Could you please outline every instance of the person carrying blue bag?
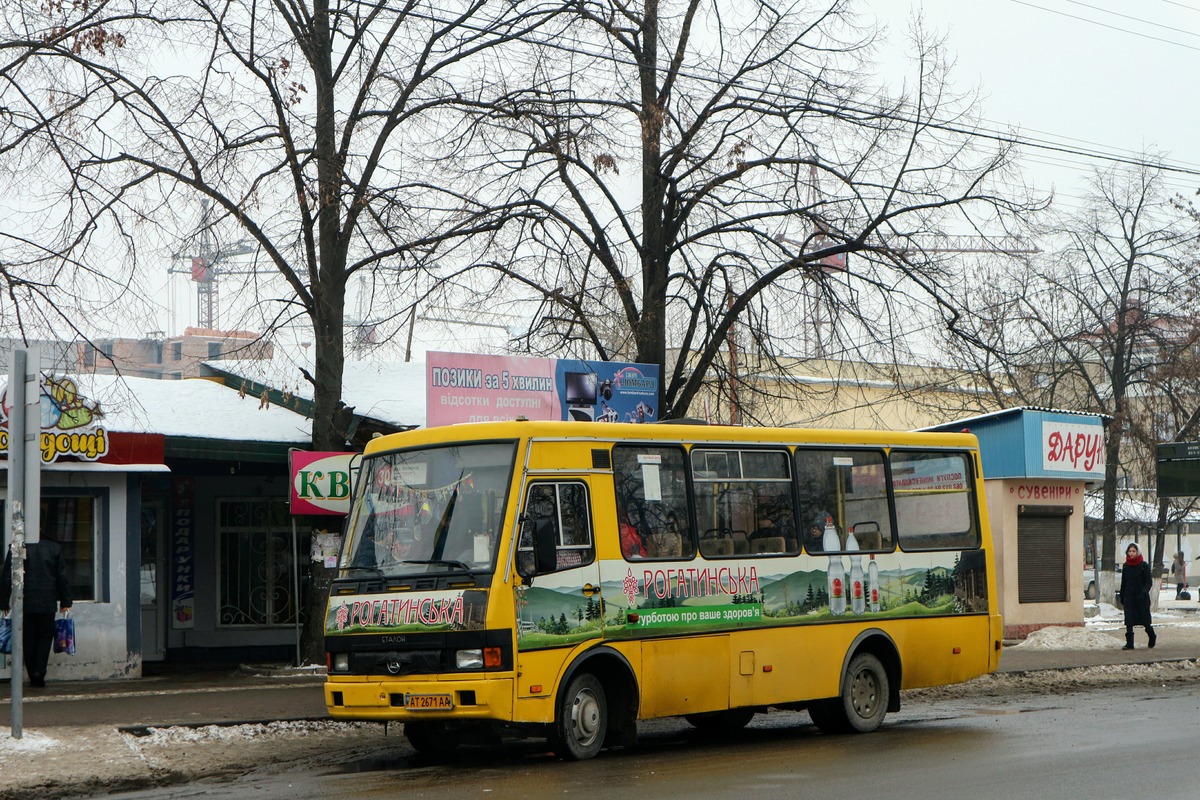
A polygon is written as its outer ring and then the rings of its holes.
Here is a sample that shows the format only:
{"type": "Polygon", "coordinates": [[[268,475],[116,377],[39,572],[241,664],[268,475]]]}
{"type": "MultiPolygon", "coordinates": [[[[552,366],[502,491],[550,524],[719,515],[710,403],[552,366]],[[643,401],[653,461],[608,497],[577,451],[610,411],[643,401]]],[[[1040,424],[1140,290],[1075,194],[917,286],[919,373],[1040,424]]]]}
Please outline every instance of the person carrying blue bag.
{"type": "MultiPolygon", "coordinates": [[[[24,664],[29,676],[30,686],[34,688],[44,688],[49,657],[56,635],[56,612],[60,610],[64,613],[72,606],[72,598],[61,544],[43,538],[40,542],[26,544],[22,638],[24,664]]],[[[10,608],[12,585],[11,552],[5,555],[3,570],[0,574],[0,611],[8,612],[10,608]]]]}

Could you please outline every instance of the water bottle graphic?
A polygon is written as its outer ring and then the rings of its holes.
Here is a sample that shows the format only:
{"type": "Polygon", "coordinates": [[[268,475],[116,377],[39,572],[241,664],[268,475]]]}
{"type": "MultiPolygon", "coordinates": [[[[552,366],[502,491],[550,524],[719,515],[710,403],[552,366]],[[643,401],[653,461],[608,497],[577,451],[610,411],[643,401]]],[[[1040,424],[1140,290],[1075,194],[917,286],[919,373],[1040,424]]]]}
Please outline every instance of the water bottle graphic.
{"type": "Polygon", "coordinates": [[[847,537],[846,550],[850,552],[850,559],[851,567],[850,571],[849,588],[851,611],[855,615],[864,613],[866,609],[866,598],[864,586],[864,576],[858,542],[851,527],[847,537]]]}
{"type": "Polygon", "coordinates": [[[875,560],[875,556],[873,553],[869,558],[867,577],[868,604],[871,611],[876,612],[880,610],[879,573],[878,566],[875,560]]]}
{"type": "MultiPolygon", "coordinates": [[[[829,608],[832,615],[843,615],[846,610],[846,599],[845,570],[843,561],[840,555],[830,555],[829,559],[828,574],[827,580],[828,584],[829,608]]],[[[832,553],[841,550],[841,544],[831,517],[827,515],[823,535],[823,549],[827,552],[832,553]]]]}

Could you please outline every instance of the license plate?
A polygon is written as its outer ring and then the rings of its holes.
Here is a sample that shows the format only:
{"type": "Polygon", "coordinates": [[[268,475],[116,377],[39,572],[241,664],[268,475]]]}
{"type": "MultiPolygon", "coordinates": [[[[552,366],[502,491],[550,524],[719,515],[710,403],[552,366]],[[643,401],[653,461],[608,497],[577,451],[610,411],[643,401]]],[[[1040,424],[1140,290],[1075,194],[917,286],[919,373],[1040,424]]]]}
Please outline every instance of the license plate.
{"type": "Polygon", "coordinates": [[[452,696],[448,694],[405,694],[404,708],[415,710],[448,710],[453,708],[452,696]]]}

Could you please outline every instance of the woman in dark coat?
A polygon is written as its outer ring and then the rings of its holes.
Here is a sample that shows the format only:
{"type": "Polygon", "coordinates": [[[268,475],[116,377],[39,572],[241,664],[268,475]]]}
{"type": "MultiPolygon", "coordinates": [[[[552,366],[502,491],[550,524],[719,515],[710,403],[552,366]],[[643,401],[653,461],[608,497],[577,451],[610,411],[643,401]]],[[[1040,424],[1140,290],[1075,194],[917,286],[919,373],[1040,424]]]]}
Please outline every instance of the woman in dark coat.
{"type": "Polygon", "coordinates": [[[1149,564],[1145,562],[1136,544],[1130,544],[1126,550],[1126,558],[1121,577],[1121,600],[1123,605],[1126,630],[1126,643],[1122,650],[1134,650],[1134,626],[1144,626],[1148,636],[1148,647],[1153,648],[1156,643],[1156,635],[1153,629],[1149,595],[1152,584],[1152,578],[1149,564]]]}

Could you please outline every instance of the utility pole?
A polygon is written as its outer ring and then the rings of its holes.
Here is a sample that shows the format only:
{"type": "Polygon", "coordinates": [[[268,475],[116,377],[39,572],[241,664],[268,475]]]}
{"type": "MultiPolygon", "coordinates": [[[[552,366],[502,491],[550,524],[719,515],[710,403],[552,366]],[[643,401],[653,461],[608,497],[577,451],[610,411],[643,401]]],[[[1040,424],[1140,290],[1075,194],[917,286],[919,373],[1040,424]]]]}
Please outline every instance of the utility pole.
{"type": "Polygon", "coordinates": [[[15,349],[12,353],[7,395],[9,407],[8,452],[9,489],[8,522],[12,575],[12,589],[10,603],[12,640],[10,668],[11,706],[11,729],[13,738],[20,739],[23,733],[23,629],[25,544],[39,542],[40,504],[40,457],[38,451],[41,418],[39,411],[41,388],[37,350],[15,349]],[[32,519],[27,518],[26,509],[30,510],[32,519]]]}
{"type": "MultiPolygon", "coordinates": [[[[735,426],[742,425],[742,416],[740,402],[738,394],[739,386],[739,372],[737,342],[737,329],[735,324],[731,324],[727,336],[727,341],[729,356],[729,372],[730,424],[735,426]]],[[[734,301],[734,297],[731,291],[727,290],[726,295],[727,308],[732,308],[734,301]]]]}

